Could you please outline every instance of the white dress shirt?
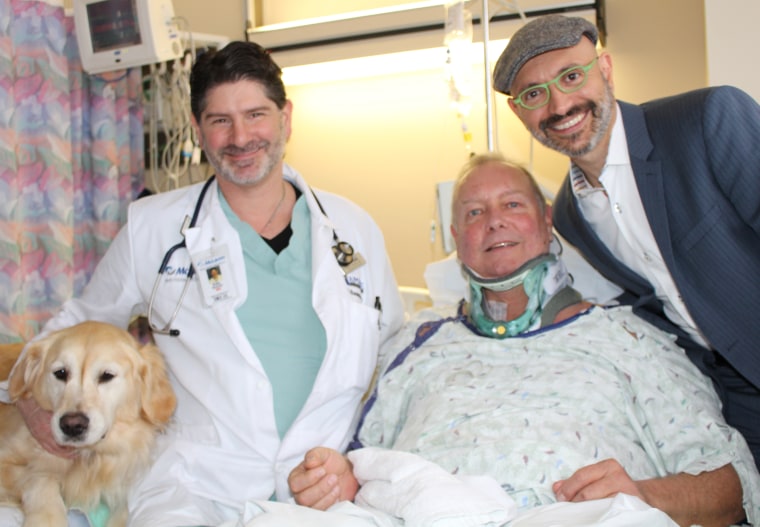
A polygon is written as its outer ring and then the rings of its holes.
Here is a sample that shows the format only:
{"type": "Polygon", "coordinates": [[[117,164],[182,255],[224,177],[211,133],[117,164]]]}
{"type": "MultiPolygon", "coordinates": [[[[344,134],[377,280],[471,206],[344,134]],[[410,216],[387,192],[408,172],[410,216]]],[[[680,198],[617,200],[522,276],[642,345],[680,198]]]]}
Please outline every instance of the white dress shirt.
{"type": "Polygon", "coordinates": [[[599,180],[602,186],[597,188],[592,187],[580,169],[573,164],[571,171],[573,192],[577,198],[581,212],[601,240],[613,254],[631,269],[646,279],[654,286],[657,296],[663,303],[665,313],[670,320],[689,333],[697,343],[709,347],[708,343],[697,327],[686,307],[663,259],[649,224],[638,190],[629,156],[624,126],[618,107],[612,131],[608,155],[599,180]]]}

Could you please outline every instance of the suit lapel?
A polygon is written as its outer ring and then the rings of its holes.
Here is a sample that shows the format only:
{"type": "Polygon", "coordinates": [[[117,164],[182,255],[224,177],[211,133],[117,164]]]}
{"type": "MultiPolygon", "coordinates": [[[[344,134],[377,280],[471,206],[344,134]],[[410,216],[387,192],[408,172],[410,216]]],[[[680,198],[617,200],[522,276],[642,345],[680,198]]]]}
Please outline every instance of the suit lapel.
{"type": "Polygon", "coordinates": [[[673,269],[674,262],[665,194],[664,178],[660,160],[650,160],[654,148],[649,135],[644,111],[641,107],[621,102],[620,106],[625,128],[630,160],[639,193],[650,227],[665,263],[668,269],[673,269]]]}

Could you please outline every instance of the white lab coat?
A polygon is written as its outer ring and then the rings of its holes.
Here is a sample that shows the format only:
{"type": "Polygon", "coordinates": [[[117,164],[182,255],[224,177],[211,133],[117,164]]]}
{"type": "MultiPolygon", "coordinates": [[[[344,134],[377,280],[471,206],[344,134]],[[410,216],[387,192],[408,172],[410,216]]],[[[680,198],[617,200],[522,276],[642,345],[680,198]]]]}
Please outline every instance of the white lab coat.
{"type": "MultiPolygon", "coordinates": [[[[227,246],[237,297],[207,307],[195,274],[173,326],[181,331],[179,337],[155,336],[170,368],[179,403],[171,430],[164,440],[157,463],[134,492],[131,524],[139,527],[197,524],[214,524],[250,499],[266,499],[275,494],[278,500],[291,499],[286,480],[291,469],[301,461],[306,450],[319,444],[343,450],[352,434],[360,401],[371,380],[381,343],[397,331],[403,320],[403,307],[380,230],[367,213],[344,198],[324,192],[316,193],[327,215],[322,214],[306,182],[286,164],[283,175],[300,189],[311,213],[313,306],[326,331],[327,350],[314,386],[302,410],[281,441],[276,428],[271,385],[234,312],[249,294],[256,294],[256,284],[247,284],[240,240],[220,206],[216,182],[208,189],[196,226],[185,233],[188,250],[194,255],[213,247],[227,246]],[[344,276],[332,252],[334,228],[340,240],[349,242],[368,263],[344,276]],[[155,521],[156,512],[173,511],[175,521],[155,521]],[[375,308],[378,297],[382,310],[375,308]]],[[[103,258],[81,298],[68,301],[61,312],[46,325],[45,333],[87,319],[96,319],[124,326],[132,316],[147,313],[148,303],[160,263],[168,249],[181,240],[180,229],[183,217],[192,215],[202,184],[136,201],[129,206],[128,221],[103,258]]],[[[154,317],[161,327],[174,310],[185,280],[168,272],[163,276],[154,307],[154,317]]],[[[172,259],[173,266],[187,265],[189,255],[182,249],[172,259]]]]}

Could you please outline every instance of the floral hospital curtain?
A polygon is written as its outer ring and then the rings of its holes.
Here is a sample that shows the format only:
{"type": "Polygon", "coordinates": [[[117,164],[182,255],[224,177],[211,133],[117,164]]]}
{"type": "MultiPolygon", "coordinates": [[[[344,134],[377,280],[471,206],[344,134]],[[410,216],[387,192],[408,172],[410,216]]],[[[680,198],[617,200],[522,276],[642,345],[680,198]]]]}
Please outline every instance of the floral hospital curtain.
{"type": "Polygon", "coordinates": [[[60,0],[0,0],[0,343],[31,338],[66,300],[80,293],[97,263],[125,219],[126,207],[143,187],[143,143],[141,71],[136,69],[90,76],[82,72],[71,14],[65,12],[60,0]]]}

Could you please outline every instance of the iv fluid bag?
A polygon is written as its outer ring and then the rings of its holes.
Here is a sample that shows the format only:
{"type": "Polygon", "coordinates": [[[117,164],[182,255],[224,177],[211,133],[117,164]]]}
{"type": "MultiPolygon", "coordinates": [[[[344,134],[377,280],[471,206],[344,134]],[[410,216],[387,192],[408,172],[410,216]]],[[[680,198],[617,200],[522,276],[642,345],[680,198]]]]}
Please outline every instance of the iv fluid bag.
{"type": "Polygon", "coordinates": [[[447,45],[453,40],[472,43],[473,30],[472,21],[472,14],[465,6],[466,2],[462,1],[454,1],[445,3],[445,31],[444,44],[447,45]]]}
{"type": "Polygon", "coordinates": [[[449,97],[453,108],[462,116],[468,116],[471,108],[472,80],[471,45],[473,36],[472,13],[465,7],[466,1],[454,1],[445,4],[445,30],[444,43],[447,49],[446,70],[446,77],[449,88],[449,97]]]}

